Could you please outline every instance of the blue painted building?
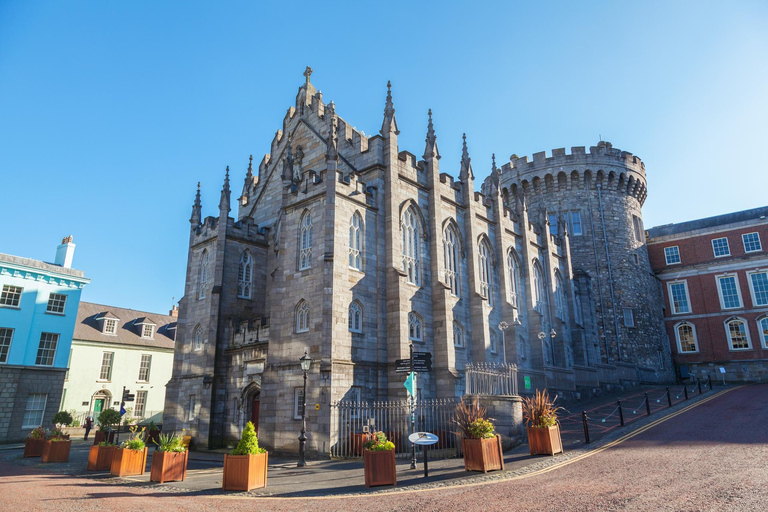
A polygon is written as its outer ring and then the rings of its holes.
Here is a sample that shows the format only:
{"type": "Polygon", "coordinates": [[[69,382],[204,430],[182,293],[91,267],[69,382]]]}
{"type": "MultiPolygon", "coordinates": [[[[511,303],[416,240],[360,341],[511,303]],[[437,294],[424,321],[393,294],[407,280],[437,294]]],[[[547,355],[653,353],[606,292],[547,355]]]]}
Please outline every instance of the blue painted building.
{"type": "Polygon", "coordinates": [[[64,239],[57,249],[55,261],[51,263],[0,253],[0,443],[21,440],[36,426],[51,427],[51,419],[60,408],[64,381],[66,377],[74,328],[77,316],[82,288],[89,283],[83,272],[71,268],[75,246],[71,236],[64,239]]]}

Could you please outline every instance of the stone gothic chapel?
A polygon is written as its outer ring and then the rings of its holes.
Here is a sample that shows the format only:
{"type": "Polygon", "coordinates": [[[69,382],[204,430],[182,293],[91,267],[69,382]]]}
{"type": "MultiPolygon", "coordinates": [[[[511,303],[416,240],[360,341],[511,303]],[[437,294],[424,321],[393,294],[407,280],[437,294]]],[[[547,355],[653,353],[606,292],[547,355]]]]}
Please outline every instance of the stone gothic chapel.
{"type": "Polygon", "coordinates": [[[491,362],[515,364],[559,392],[602,387],[628,373],[656,382],[672,378],[669,348],[664,332],[661,289],[649,266],[641,209],[647,194],[644,165],[639,158],[603,142],[592,148],[557,149],[495,165],[477,192],[466,137],[459,169],[442,170],[431,110],[427,121],[425,149],[420,157],[400,148],[391,88],[388,83],[381,133],[368,138],[340,117],[333,102],[326,104],[310,81],[310,69],[257,171],[249,163],[233,219],[228,167],[219,201],[218,215],[203,218],[199,186],[192,210],[185,292],[181,300],[172,379],[167,385],[164,430],[186,430],[201,448],[232,445],[249,419],[257,425],[260,442],[272,451],[297,451],[303,376],[298,360],[306,350],[312,359],[307,386],[308,451],[328,454],[335,423],[330,404],[337,400],[374,401],[405,399],[404,374],[395,372],[395,360],[409,357],[409,345],[433,355],[434,372],[419,374],[419,397],[455,397],[464,394],[464,370],[467,363],[491,362]]]}

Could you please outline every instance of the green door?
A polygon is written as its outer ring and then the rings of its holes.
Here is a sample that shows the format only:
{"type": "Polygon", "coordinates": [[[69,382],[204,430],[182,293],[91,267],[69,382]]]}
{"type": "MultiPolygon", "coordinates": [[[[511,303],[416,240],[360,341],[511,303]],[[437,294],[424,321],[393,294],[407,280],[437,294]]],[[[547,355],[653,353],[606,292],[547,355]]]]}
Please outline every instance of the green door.
{"type": "Polygon", "coordinates": [[[93,415],[96,420],[98,420],[99,413],[103,410],[105,400],[103,398],[101,399],[96,399],[94,403],[94,411],[93,415]]]}

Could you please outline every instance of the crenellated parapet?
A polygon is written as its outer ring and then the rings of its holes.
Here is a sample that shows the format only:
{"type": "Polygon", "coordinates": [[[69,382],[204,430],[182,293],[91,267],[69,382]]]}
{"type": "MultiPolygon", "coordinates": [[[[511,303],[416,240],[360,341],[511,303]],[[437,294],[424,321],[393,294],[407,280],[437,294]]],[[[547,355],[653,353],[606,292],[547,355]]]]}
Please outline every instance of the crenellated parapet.
{"type": "Polygon", "coordinates": [[[609,142],[602,141],[596,146],[590,147],[588,153],[583,146],[572,147],[569,155],[564,148],[554,149],[548,158],[545,152],[534,153],[531,159],[512,155],[508,164],[502,166],[502,185],[509,190],[515,190],[518,180],[523,189],[538,194],[563,192],[583,188],[588,180],[592,188],[598,184],[607,189],[612,188],[635,198],[642,205],[647,196],[647,188],[644,162],[632,153],[613,148],[609,142]]]}

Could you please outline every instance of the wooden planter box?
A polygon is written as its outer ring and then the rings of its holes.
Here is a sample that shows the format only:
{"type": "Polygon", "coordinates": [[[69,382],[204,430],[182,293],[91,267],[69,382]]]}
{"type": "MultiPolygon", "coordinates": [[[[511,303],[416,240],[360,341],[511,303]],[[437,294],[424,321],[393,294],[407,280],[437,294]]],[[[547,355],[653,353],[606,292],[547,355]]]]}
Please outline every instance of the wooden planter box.
{"type": "Polygon", "coordinates": [[[147,449],[146,447],[142,450],[133,450],[120,448],[116,448],[113,454],[110,471],[113,476],[124,476],[143,475],[146,467],[147,449]]]}
{"type": "Polygon", "coordinates": [[[550,427],[527,427],[527,432],[530,451],[531,456],[540,454],[553,455],[563,452],[560,430],[558,425],[550,427]]]}
{"type": "Polygon", "coordinates": [[[504,462],[501,442],[501,438],[497,433],[496,437],[487,439],[475,439],[463,438],[462,443],[463,455],[466,471],[480,471],[485,472],[504,469],[504,462]]]}
{"type": "Polygon", "coordinates": [[[42,462],[48,463],[49,462],[68,462],[71,445],[71,440],[61,441],[53,441],[49,440],[44,442],[44,445],[42,455],[42,462]]]}
{"type": "Polygon", "coordinates": [[[371,451],[366,449],[363,454],[365,482],[367,488],[374,486],[389,485],[396,486],[396,469],[395,450],[377,451],[371,451]]]}
{"type": "Polygon", "coordinates": [[[114,453],[117,448],[116,446],[99,446],[91,446],[90,449],[87,466],[87,470],[96,471],[110,471],[114,453]]]}
{"type": "Polygon", "coordinates": [[[268,453],[250,455],[225,455],[224,463],[222,489],[233,491],[248,491],[255,488],[261,488],[266,487],[267,481],[267,473],[268,453]]]}
{"type": "Polygon", "coordinates": [[[39,457],[42,455],[43,449],[45,443],[45,439],[39,439],[27,438],[25,441],[25,447],[23,457],[39,457]]]}
{"type": "Polygon", "coordinates": [[[169,481],[184,481],[186,474],[188,455],[188,451],[180,452],[164,452],[157,450],[153,452],[151,466],[151,472],[150,481],[162,483],[169,481]]]}
{"type": "Polygon", "coordinates": [[[93,445],[97,445],[101,442],[107,441],[114,444],[115,431],[108,432],[106,431],[96,431],[94,437],[93,445]]]}

